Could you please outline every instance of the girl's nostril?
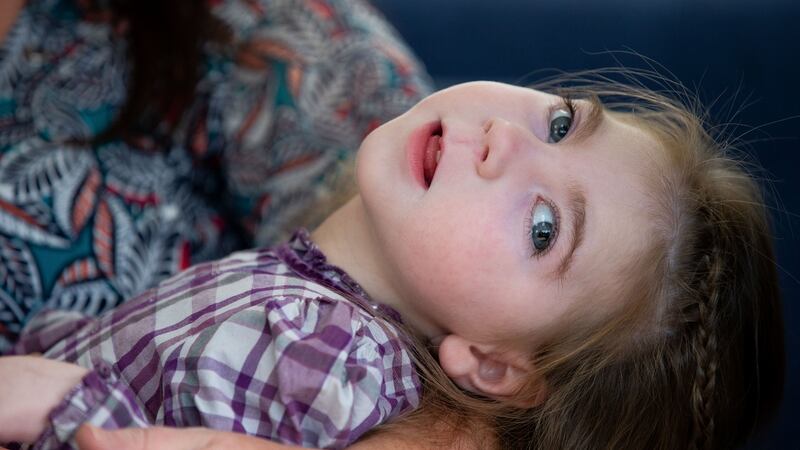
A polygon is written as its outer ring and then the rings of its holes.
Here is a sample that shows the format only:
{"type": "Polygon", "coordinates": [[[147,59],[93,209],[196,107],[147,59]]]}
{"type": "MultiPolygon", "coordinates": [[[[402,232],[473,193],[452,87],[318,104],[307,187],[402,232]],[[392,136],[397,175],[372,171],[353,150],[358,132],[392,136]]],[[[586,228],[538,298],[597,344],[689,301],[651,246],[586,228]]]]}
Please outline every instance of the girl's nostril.
{"type": "MultiPolygon", "coordinates": [[[[483,127],[484,133],[488,135],[492,128],[495,120],[491,119],[484,122],[483,127]]],[[[489,149],[488,142],[485,141],[481,156],[481,162],[485,161],[488,157],[489,149]]]]}

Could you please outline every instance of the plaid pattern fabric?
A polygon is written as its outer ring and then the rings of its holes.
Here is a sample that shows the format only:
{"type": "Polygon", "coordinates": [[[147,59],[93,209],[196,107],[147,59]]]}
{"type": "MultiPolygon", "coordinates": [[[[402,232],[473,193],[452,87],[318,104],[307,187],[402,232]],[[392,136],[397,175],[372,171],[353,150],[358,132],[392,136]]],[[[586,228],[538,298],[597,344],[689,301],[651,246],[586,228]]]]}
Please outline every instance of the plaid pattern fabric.
{"type": "Polygon", "coordinates": [[[371,428],[419,404],[420,384],[399,330],[380,316],[397,316],[393,309],[373,303],[354,280],[331,264],[302,229],[287,243],[274,248],[240,252],[218,261],[193,267],[98,318],[89,318],[74,312],[51,310],[38,314],[24,331],[14,353],[43,352],[46,357],[75,363],[93,370],[50,415],[50,427],[41,437],[35,448],[51,448],[67,445],[80,424],[87,422],[106,428],[158,425],[183,427],[202,426],[250,434],[290,444],[314,447],[343,448],[371,428]]]}

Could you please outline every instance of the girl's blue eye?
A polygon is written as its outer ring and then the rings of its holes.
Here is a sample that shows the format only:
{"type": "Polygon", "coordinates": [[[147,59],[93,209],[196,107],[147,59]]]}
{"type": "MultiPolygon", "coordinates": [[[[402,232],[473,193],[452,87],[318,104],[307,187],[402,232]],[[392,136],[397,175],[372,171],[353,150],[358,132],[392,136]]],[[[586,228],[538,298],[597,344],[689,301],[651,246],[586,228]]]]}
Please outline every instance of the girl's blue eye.
{"type": "Polygon", "coordinates": [[[573,113],[571,105],[567,108],[558,108],[553,111],[550,116],[549,131],[549,142],[556,143],[562,140],[568,133],[572,125],[573,119],[573,113]]]}
{"type": "Polygon", "coordinates": [[[542,201],[537,203],[533,210],[531,219],[530,236],[534,248],[537,253],[541,253],[549,248],[554,238],[556,230],[556,214],[552,207],[546,202],[542,201]]]}

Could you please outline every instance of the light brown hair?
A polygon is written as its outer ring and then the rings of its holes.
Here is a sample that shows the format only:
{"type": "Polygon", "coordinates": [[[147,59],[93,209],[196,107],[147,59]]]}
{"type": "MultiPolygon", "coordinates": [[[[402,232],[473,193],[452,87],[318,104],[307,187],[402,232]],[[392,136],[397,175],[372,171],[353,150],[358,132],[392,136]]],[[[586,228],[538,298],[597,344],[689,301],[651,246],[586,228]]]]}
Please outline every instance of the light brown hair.
{"type": "MultiPolygon", "coordinates": [[[[708,115],[680,84],[651,72],[615,69],[556,76],[537,84],[535,88],[575,98],[595,96],[601,100],[607,113],[649,132],[663,148],[660,175],[651,181],[653,194],[650,215],[657,231],[636,260],[624,262],[628,276],[620,281],[623,309],[599,322],[574,317],[530,356],[545,382],[546,398],[536,407],[524,410],[462,392],[445,376],[429,350],[416,351],[424,389],[422,407],[398,423],[422,429],[434,418],[451,424],[431,446],[445,446],[448,434],[462,434],[472,426],[489,424],[496,439],[493,445],[505,449],[723,449],[741,445],[776,411],[782,392],[784,372],[783,322],[770,225],[761,190],[730,142],[709,133],[708,115]]],[[[532,381],[518,396],[535,399],[544,384],[532,381]]],[[[399,433],[402,428],[390,425],[383,430],[399,433]]],[[[486,448],[486,442],[475,442],[479,448],[486,448]]]]}

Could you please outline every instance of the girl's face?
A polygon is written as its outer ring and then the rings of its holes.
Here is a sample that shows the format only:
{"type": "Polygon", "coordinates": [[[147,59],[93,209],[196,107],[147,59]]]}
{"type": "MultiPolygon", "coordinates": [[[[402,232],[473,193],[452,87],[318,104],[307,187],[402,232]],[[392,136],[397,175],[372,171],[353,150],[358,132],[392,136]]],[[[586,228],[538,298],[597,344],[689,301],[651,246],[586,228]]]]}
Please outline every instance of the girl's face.
{"type": "Polygon", "coordinates": [[[381,259],[377,265],[391,294],[401,299],[416,323],[430,338],[440,334],[457,334],[479,342],[517,342],[521,336],[536,336],[560,321],[571,308],[591,308],[589,314],[604,314],[616,305],[609,291],[626,280],[622,263],[633,261],[653,230],[648,221],[648,178],[653,180],[653,160],[658,144],[644,132],[605,113],[592,114],[592,103],[576,101],[574,115],[561,98],[530,89],[489,82],[477,82],[456,86],[431,95],[406,113],[374,131],[364,140],[357,159],[357,181],[381,259]]]}

